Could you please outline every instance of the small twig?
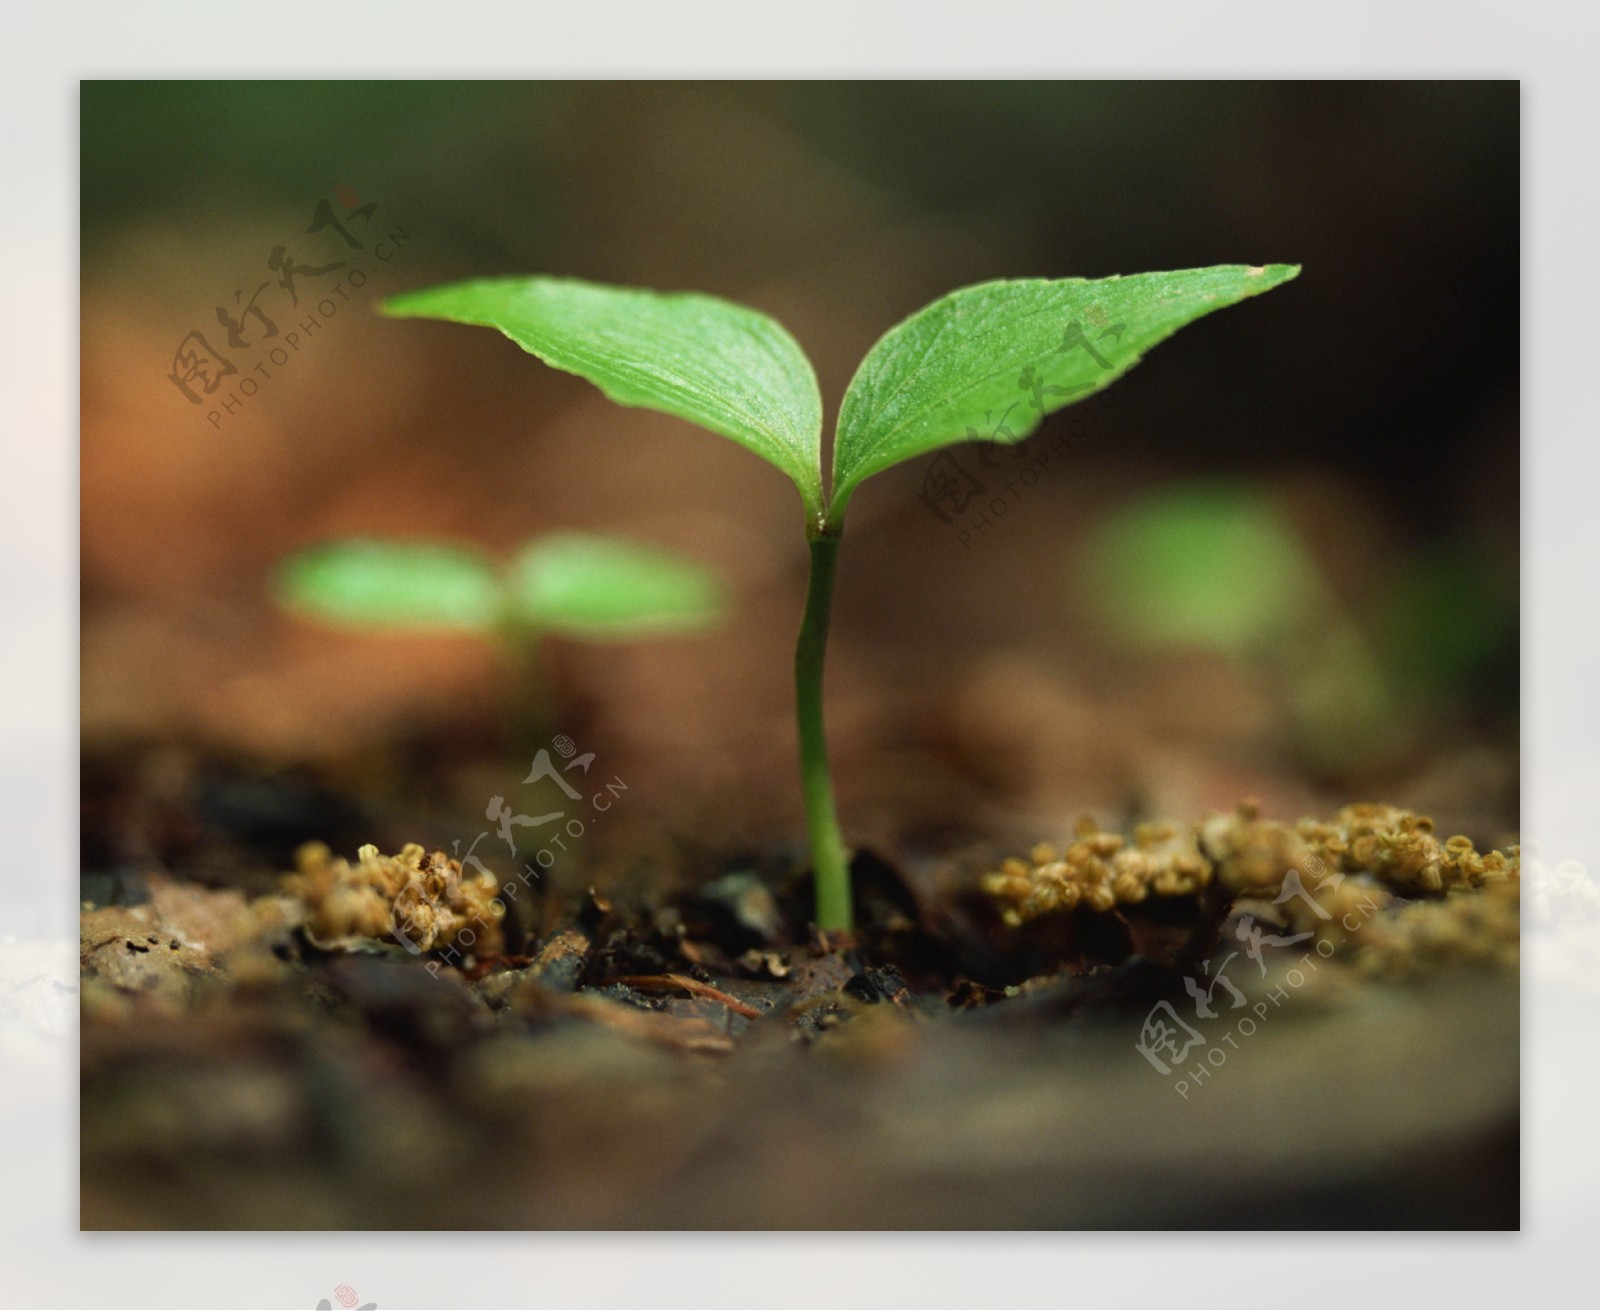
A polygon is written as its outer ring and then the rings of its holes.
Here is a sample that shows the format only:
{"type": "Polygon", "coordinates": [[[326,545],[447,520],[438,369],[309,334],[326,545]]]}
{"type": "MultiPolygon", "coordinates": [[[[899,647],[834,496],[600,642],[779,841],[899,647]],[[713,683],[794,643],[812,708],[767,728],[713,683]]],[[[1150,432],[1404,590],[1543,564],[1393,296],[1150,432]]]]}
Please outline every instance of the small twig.
{"type": "Polygon", "coordinates": [[[647,976],[618,976],[606,981],[636,988],[651,990],[687,991],[693,995],[718,1002],[733,1012],[748,1018],[761,1018],[764,1013],[758,1009],[715,987],[682,974],[667,973],[647,976]]]}
{"type": "Polygon", "coordinates": [[[475,983],[497,968],[515,969],[532,963],[534,958],[530,956],[511,954],[500,954],[479,957],[473,966],[463,971],[464,976],[475,983]]]}

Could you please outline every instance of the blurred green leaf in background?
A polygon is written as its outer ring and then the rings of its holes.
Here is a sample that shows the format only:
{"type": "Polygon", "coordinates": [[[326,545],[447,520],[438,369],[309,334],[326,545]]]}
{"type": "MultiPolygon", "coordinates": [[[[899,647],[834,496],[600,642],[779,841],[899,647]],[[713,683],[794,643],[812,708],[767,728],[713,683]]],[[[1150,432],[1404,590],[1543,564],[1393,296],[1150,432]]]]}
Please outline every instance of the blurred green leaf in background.
{"type": "Polygon", "coordinates": [[[1204,649],[1265,677],[1296,727],[1301,750],[1319,767],[1335,770],[1390,757],[1410,743],[1417,719],[1398,698],[1364,624],[1346,613],[1293,524],[1283,517],[1265,492],[1246,482],[1199,481],[1162,489],[1113,514],[1090,535],[1079,578],[1108,635],[1117,644],[1154,653],[1204,649]]]}
{"type": "Polygon", "coordinates": [[[1237,660],[1265,658],[1323,611],[1322,582],[1297,533],[1280,518],[1268,499],[1248,485],[1220,482],[1189,484],[1141,498],[1100,525],[1092,537],[1084,563],[1084,582],[1109,633],[1132,646],[1151,648],[1202,647],[1237,660]]]}
{"type": "Polygon", "coordinates": [[[533,626],[591,640],[703,629],[718,620],[726,607],[722,587],[700,566],[631,543],[585,534],[562,534],[546,537],[524,548],[512,566],[510,587],[517,613],[533,626]]]}
{"type": "Polygon", "coordinates": [[[643,545],[594,535],[570,533],[550,535],[527,544],[505,570],[474,549],[433,544],[356,539],[315,547],[291,557],[280,566],[276,585],[280,602],[292,612],[347,628],[481,632],[554,633],[586,639],[628,638],[705,628],[720,618],[726,602],[715,576],[695,563],[643,545]]]}
{"type": "Polygon", "coordinates": [[[502,623],[504,608],[503,586],[493,566],[476,551],[434,544],[355,539],[309,549],[283,563],[276,582],[279,601],[292,612],[344,627],[366,629],[398,627],[440,631],[491,632],[502,623]]]}

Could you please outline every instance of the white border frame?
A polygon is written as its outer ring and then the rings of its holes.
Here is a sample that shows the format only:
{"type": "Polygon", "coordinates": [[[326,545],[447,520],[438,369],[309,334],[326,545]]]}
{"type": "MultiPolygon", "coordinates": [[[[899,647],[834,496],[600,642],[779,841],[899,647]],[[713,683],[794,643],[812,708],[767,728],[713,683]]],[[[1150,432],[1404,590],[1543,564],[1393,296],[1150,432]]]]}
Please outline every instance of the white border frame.
{"type": "MultiPolygon", "coordinates": [[[[0,247],[9,255],[4,358],[11,385],[0,565],[7,624],[0,650],[0,806],[8,841],[6,903],[69,943],[68,903],[41,871],[71,873],[76,853],[76,360],[77,78],[117,76],[894,77],[1521,77],[1525,83],[1525,543],[1526,829],[1545,853],[1600,869],[1600,711],[1589,676],[1600,664],[1595,364],[1589,303],[1595,238],[1596,19],[1578,6],[1381,3],[950,3],[945,0],[813,0],[809,3],[422,4],[415,0],[223,7],[156,3],[16,7],[9,12],[0,247]]],[[[0,1297],[20,1306],[310,1306],[338,1281],[373,1293],[382,1307],[666,1304],[703,1306],[1592,1305],[1596,1280],[1587,1265],[1600,1190],[1591,1090],[1596,1087],[1595,980],[1533,954],[1525,965],[1525,1233],[1518,1235],[833,1235],[79,1235],[76,1230],[76,1032],[44,1051],[0,1050],[0,1297]]]]}

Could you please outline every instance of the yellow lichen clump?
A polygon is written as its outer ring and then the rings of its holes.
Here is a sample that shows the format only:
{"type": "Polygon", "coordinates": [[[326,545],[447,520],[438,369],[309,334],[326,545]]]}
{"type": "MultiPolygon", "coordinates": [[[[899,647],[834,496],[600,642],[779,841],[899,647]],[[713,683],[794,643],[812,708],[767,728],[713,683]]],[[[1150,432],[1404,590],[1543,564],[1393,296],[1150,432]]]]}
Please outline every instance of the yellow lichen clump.
{"type": "Polygon", "coordinates": [[[301,900],[306,908],[305,931],[320,946],[342,946],[358,939],[404,941],[422,951],[458,946],[480,956],[499,954],[502,945],[501,922],[505,912],[496,881],[487,871],[464,877],[460,863],[439,851],[428,854],[418,843],[407,844],[396,856],[385,856],[373,844],[360,847],[355,864],[334,856],[324,844],[310,842],[296,851],[297,872],[283,876],[284,890],[301,900]]]}
{"type": "Polygon", "coordinates": [[[1401,903],[1397,897],[1365,874],[1346,876],[1335,874],[1305,883],[1306,897],[1291,896],[1269,908],[1281,914],[1294,934],[1310,933],[1317,942],[1326,941],[1338,949],[1360,941],[1372,923],[1401,903]]]}
{"type": "Polygon", "coordinates": [[[1169,825],[1151,824],[1136,826],[1131,847],[1120,834],[1100,830],[1087,817],[1077,824],[1077,840],[1062,853],[1043,843],[1033,849],[1029,860],[1009,859],[996,871],[983,875],[982,889],[1001,904],[1002,921],[1013,927],[1043,915],[1083,908],[1104,912],[1119,904],[1136,904],[1151,896],[1185,896],[1199,891],[1211,878],[1212,866],[1199,851],[1194,834],[1169,825]]]}
{"type": "Polygon", "coordinates": [[[1311,859],[1315,854],[1295,826],[1259,819],[1256,806],[1247,802],[1232,813],[1211,815],[1200,827],[1200,845],[1217,863],[1219,880],[1232,892],[1243,895],[1274,895],[1281,889],[1285,874],[1294,869],[1317,871],[1318,861],[1311,859]]]}
{"type": "Polygon", "coordinates": [[[1327,847],[1327,855],[1336,856],[1342,869],[1369,871],[1399,891],[1438,891],[1481,887],[1515,873],[1518,851],[1477,853],[1468,837],[1456,835],[1441,842],[1434,834],[1432,819],[1389,806],[1361,803],[1340,810],[1335,829],[1339,839],[1327,847]]]}
{"type": "Polygon", "coordinates": [[[1026,860],[1012,859],[982,877],[980,886],[998,905],[1003,922],[1014,927],[1044,915],[1082,908],[1102,912],[1154,896],[1189,896],[1214,880],[1232,896],[1285,920],[1295,933],[1356,950],[1363,968],[1391,976],[1447,962],[1516,965],[1519,922],[1520,861],[1517,847],[1479,854],[1467,837],[1436,838],[1432,819],[1392,806],[1365,804],[1343,807],[1331,822],[1306,819],[1292,825],[1260,819],[1256,806],[1246,803],[1232,813],[1209,816],[1195,831],[1147,824],[1136,829],[1132,848],[1086,819],[1078,823],[1078,839],[1062,857],[1043,844],[1026,860]]]}
{"type": "Polygon", "coordinates": [[[1520,879],[1506,878],[1487,883],[1480,891],[1453,891],[1444,898],[1408,902],[1393,914],[1366,921],[1357,937],[1356,965],[1371,975],[1398,978],[1446,965],[1494,965],[1515,971],[1520,961],[1520,879]]]}

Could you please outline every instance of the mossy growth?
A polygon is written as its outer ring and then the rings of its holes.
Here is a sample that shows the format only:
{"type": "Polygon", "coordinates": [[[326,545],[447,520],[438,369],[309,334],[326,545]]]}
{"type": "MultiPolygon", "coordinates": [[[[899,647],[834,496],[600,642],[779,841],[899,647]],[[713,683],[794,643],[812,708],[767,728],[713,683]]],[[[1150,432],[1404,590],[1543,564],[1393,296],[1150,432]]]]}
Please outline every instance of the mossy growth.
{"type": "Polygon", "coordinates": [[[1394,977],[1444,964],[1491,964],[1514,969],[1518,959],[1520,853],[1518,847],[1480,852],[1463,834],[1439,839],[1431,818],[1391,805],[1361,804],[1344,807],[1330,820],[1306,819],[1290,824],[1261,818],[1256,807],[1247,803],[1230,813],[1212,815],[1197,825],[1147,824],[1136,827],[1130,839],[1080,819],[1074,839],[1060,851],[1045,843],[981,876],[978,887],[994,904],[1004,925],[1014,928],[1053,914],[1120,912],[1155,898],[1207,898],[1213,907],[1248,904],[1280,919],[1310,946],[1325,942],[1370,973],[1394,977]]]}

